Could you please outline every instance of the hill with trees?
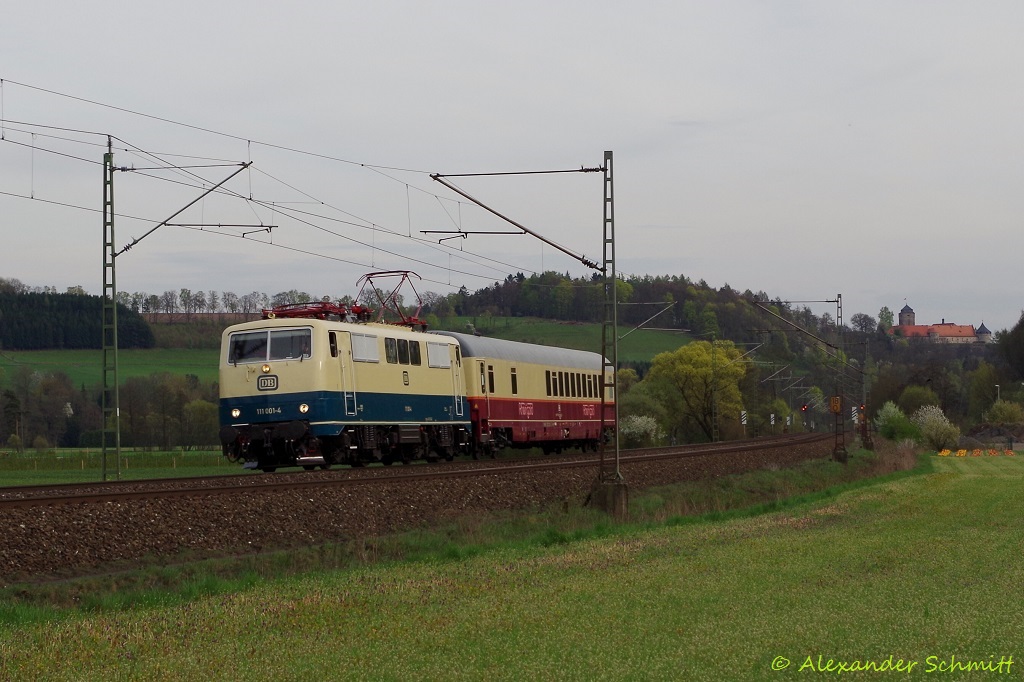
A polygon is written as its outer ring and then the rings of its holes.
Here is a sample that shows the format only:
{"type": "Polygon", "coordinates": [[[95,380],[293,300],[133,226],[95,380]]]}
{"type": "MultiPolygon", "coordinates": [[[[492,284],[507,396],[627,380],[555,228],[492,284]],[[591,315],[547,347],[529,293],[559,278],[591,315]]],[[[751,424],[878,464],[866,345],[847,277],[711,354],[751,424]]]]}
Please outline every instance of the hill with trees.
{"type": "MultiPolygon", "coordinates": [[[[619,323],[626,331],[641,327],[674,330],[675,335],[634,353],[638,341],[656,332],[636,330],[620,346],[632,352],[620,353],[619,400],[623,431],[637,442],[662,440],[695,441],[828,426],[835,420],[827,410],[828,396],[843,394],[848,408],[864,403],[872,416],[889,403],[909,415],[923,406],[934,405],[962,428],[1017,414],[1012,407],[1024,402],[1024,318],[1012,330],[998,333],[994,344],[945,345],[891,336],[892,312],[883,307],[876,316],[858,311],[846,321],[749,290],[740,292],[727,285],[717,289],[681,276],[630,276],[618,280],[619,323]]],[[[525,277],[521,272],[473,292],[464,287],[447,295],[425,292],[419,314],[431,328],[464,331],[468,322],[478,333],[537,343],[595,349],[604,310],[604,284],[600,277],[574,279],[552,271],[525,277]]],[[[223,328],[275,305],[329,299],[353,304],[352,297],[316,296],[297,290],[269,294],[182,290],[155,295],[142,292],[118,294],[120,347],[217,349],[223,328]]],[[[61,373],[21,368],[0,380],[0,429],[29,446],[38,433],[48,444],[77,445],[99,429],[96,386],[73,387],[61,373]]],[[[126,441],[136,445],[189,446],[215,442],[216,384],[167,374],[134,381],[121,394],[126,441]]],[[[99,347],[100,300],[78,291],[31,290],[15,280],[0,280],[0,338],[5,349],[99,347]]],[[[412,313],[417,307],[398,296],[397,301],[412,313]]]]}

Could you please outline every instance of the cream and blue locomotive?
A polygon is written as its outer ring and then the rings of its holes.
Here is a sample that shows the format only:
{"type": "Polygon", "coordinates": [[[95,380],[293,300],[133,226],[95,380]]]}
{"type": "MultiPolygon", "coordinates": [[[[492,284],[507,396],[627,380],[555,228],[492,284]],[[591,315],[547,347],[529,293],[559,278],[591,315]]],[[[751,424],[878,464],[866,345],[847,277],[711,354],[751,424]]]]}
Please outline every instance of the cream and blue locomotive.
{"type": "Polygon", "coordinates": [[[332,465],[448,460],[458,455],[492,455],[499,449],[537,447],[548,453],[568,448],[595,449],[608,438],[615,418],[610,371],[600,354],[447,332],[423,332],[404,326],[367,322],[368,311],[357,308],[353,311],[327,303],[284,307],[265,312],[265,319],[231,326],[223,332],[220,366],[220,436],[225,455],[233,461],[242,460],[246,467],[272,471],[279,467],[327,468],[332,465]]]}
{"type": "Polygon", "coordinates": [[[333,464],[360,465],[377,461],[387,464],[416,459],[449,459],[471,449],[470,420],[466,404],[460,348],[456,340],[395,325],[357,322],[343,310],[338,320],[327,314],[309,317],[293,312],[295,316],[268,314],[267,319],[234,325],[223,331],[220,367],[220,436],[225,455],[231,460],[243,460],[246,467],[270,471],[283,466],[328,467],[333,464]]]}

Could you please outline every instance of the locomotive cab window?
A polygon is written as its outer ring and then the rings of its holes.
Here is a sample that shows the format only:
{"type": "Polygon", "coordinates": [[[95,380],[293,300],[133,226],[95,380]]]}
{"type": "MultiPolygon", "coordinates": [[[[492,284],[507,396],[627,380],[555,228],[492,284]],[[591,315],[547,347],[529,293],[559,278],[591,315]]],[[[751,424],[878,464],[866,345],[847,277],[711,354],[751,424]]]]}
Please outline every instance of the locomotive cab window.
{"type": "Polygon", "coordinates": [[[232,364],[251,362],[264,362],[268,360],[301,359],[311,357],[311,329],[280,329],[238,333],[232,335],[229,344],[228,362],[232,364]]]}
{"type": "Polygon", "coordinates": [[[270,345],[269,360],[293,359],[310,357],[311,329],[293,329],[291,330],[274,330],[270,332],[270,345]]]}
{"type": "Polygon", "coordinates": [[[232,334],[230,339],[229,348],[228,363],[235,364],[242,362],[264,362],[266,358],[268,339],[268,332],[264,331],[232,334]]]}

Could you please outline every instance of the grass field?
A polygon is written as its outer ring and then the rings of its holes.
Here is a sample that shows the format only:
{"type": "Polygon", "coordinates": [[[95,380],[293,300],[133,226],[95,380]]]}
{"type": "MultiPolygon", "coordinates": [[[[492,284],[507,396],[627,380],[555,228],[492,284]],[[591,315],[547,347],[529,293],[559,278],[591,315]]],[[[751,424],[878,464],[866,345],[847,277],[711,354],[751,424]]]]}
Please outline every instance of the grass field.
{"type": "MultiPolygon", "coordinates": [[[[119,380],[123,382],[132,377],[142,377],[161,372],[168,372],[178,375],[194,374],[205,383],[218,380],[218,351],[209,349],[128,349],[118,351],[119,380]]],[[[49,350],[45,351],[0,351],[0,375],[7,384],[20,366],[47,373],[61,371],[69,375],[73,386],[98,386],[102,380],[102,352],[98,350],[49,350]]]]}
{"type": "MultiPolygon", "coordinates": [[[[1020,636],[1024,623],[1018,595],[1024,576],[1020,553],[1024,540],[1023,458],[930,458],[933,472],[855,488],[775,513],[730,519],[609,527],[602,538],[574,541],[557,536],[547,545],[509,546],[460,558],[385,564],[268,581],[251,580],[247,589],[168,604],[155,599],[134,608],[24,619],[0,625],[0,678],[24,680],[307,680],[311,679],[430,680],[780,680],[837,675],[840,664],[890,666],[901,679],[1020,679],[1020,636]],[[1002,672],[960,673],[956,666],[979,662],[996,667],[1002,672]]],[[[841,677],[878,679],[877,673],[846,672],[841,677]]]]}
{"type": "MultiPolygon", "coordinates": [[[[42,455],[31,452],[15,455],[0,449],[0,486],[13,486],[94,482],[102,480],[102,453],[98,448],[59,449],[42,455]]],[[[113,450],[107,452],[107,480],[122,480],[238,474],[243,473],[241,464],[228,462],[220,450],[196,451],[136,451],[124,448],[118,461],[113,450]]]]}

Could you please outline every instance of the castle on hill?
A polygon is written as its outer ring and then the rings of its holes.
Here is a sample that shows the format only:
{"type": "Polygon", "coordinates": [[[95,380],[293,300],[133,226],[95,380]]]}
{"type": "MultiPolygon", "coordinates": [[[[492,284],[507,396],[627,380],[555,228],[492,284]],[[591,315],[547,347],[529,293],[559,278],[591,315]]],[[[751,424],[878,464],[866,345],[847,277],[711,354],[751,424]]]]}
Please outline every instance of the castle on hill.
{"type": "Polygon", "coordinates": [[[972,325],[964,325],[948,323],[943,319],[939,324],[923,325],[916,324],[916,316],[914,311],[908,304],[899,312],[898,323],[888,331],[892,335],[910,339],[922,339],[938,343],[979,343],[986,344],[992,342],[992,334],[983,323],[977,329],[972,325]]]}

